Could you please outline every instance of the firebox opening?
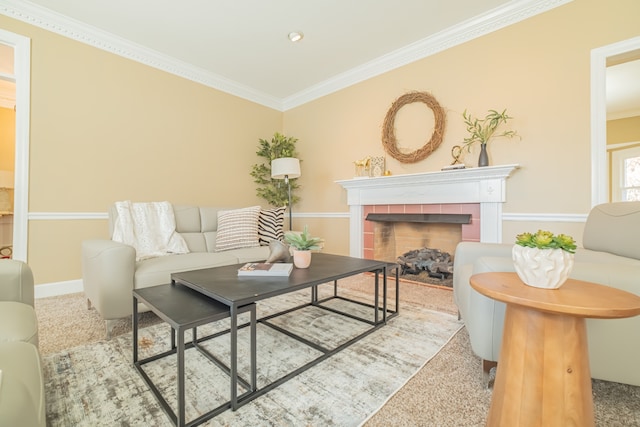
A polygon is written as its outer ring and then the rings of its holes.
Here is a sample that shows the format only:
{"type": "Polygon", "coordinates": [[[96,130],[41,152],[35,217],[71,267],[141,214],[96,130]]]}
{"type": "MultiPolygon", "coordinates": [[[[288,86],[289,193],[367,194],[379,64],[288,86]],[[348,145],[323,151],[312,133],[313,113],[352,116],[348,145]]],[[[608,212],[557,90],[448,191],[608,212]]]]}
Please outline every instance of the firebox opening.
{"type": "Polygon", "coordinates": [[[375,222],[374,229],[374,258],[386,261],[396,262],[401,265],[401,277],[410,280],[440,286],[452,287],[453,256],[456,246],[462,239],[462,228],[461,223],[385,222],[375,222]]]}

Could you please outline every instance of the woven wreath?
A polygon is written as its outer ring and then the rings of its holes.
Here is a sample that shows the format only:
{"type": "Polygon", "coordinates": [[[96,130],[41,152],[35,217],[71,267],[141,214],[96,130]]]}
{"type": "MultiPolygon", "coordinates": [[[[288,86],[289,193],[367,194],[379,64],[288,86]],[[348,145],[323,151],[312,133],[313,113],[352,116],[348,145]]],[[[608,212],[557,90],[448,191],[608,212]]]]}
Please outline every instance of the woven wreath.
{"type": "Polygon", "coordinates": [[[394,158],[403,163],[414,163],[422,160],[429,156],[442,142],[445,124],[445,111],[431,94],[424,92],[411,92],[403,95],[393,102],[384,120],[382,132],[382,143],[385,151],[394,158]],[[395,118],[398,111],[404,106],[416,102],[421,102],[427,105],[433,112],[435,120],[434,129],[430,140],[426,142],[424,146],[414,151],[407,153],[401,151],[398,146],[395,134],[395,118]]]}

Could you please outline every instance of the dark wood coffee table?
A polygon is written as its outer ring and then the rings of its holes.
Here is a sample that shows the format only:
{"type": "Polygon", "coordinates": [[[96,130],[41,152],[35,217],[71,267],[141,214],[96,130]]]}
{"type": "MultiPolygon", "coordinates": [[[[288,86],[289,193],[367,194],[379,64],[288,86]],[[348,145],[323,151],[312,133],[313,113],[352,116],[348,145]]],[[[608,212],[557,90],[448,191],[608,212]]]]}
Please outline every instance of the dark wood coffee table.
{"type": "MultiPolygon", "coordinates": [[[[175,273],[171,275],[172,282],[182,284],[207,296],[229,307],[231,339],[231,372],[232,390],[231,401],[233,410],[260,396],[340,351],[385,325],[387,321],[399,314],[399,286],[397,265],[393,263],[320,253],[314,253],[311,265],[308,269],[294,269],[288,277],[272,277],[238,276],[237,271],[243,264],[175,273]],[[321,355],[317,358],[263,387],[254,390],[241,396],[237,396],[238,373],[237,328],[247,325],[238,325],[238,312],[243,307],[261,300],[309,288],[311,289],[311,297],[308,303],[259,319],[258,322],[274,328],[303,343],[321,351],[321,355]],[[348,317],[370,325],[365,331],[334,348],[327,348],[312,344],[303,337],[269,324],[269,320],[280,315],[304,308],[310,305],[316,306],[348,317]],[[338,294],[338,280],[365,272],[372,272],[374,281],[374,304],[361,303],[338,294]],[[363,318],[323,305],[328,301],[337,298],[370,307],[374,310],[372,319],[363,318]],[[395,269],[395,305],[392,309],[388,307],[387,278],[389,271],[395,269]],[[317,286],[333,281],[333,295],[323,299],[319,299],[317,286]]],[[[255,322],[251,327],[255,329],[255,322]]]]}

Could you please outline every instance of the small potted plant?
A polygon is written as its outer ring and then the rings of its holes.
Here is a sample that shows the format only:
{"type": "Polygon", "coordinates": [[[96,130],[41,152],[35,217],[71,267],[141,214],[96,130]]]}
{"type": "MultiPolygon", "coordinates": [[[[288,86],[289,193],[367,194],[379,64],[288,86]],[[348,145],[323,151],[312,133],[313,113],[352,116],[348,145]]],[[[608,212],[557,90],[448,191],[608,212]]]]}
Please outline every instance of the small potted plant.
{"type": "Polygon", "coordinates": [[[473,118],[466,110],[463,113],[464,122],[469,135],[464,141],[462,148],[466,148],[469,153],[473,144],[479,142],[481,146],[481,150],[478,163],[478,167],[488,166],[488,156],[486,146],[490,139],[498,137],[504,137],[511,138],[517,136],[517,131],[509,130],[496,134],[497,129],[501,124],[505,124],[513,117],[507,116],[506,109],[501,113],[495,110],[490,110],[484,119],[473,118]]]}
{"type": "Polygon", "coordinates": [[[302,233],[290,232],[285,233],[284,241],[293,249],[293,257],[294,265],[298,268],[305,268],[309,267],[311,260],[311,250],[320,250],[323,240],[319,238],[309,236],[308,227],[306,224],[302,233]]]}
{"type": "Polygon", "coordinates": [[[523,233],[516,236],[516,241],[512,251],[515,270],[520,278],[525,284],[536,287],[550,289],[557,289],[566,281],[573,267],[576,245],[573,237],[562,234],[556,235],[548,231],[539,230],[535,233],[523,233]]]}

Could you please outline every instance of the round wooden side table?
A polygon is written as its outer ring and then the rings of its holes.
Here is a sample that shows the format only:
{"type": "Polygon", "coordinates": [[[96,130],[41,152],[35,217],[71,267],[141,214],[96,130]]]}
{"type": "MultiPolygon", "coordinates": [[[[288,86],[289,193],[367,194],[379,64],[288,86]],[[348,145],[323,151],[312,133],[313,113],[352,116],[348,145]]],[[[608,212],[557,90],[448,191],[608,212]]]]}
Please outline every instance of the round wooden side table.
{"type": "Polygon", "coordinates": [[[640,297],[628,292],[598,284],[570,279],[559,288],[554,290],[536,288],[525,285],[515,273],[490,272],[473,275],[470,279],[471,286],[480,293],[490,298],[506,303],[503,337],[491,404],[487,421],[487,426],[594,426],[594,419],[591,380],[589,365],[585,318],[599,318],[603,319],[631,317],[640,314],[640,297]]]}

